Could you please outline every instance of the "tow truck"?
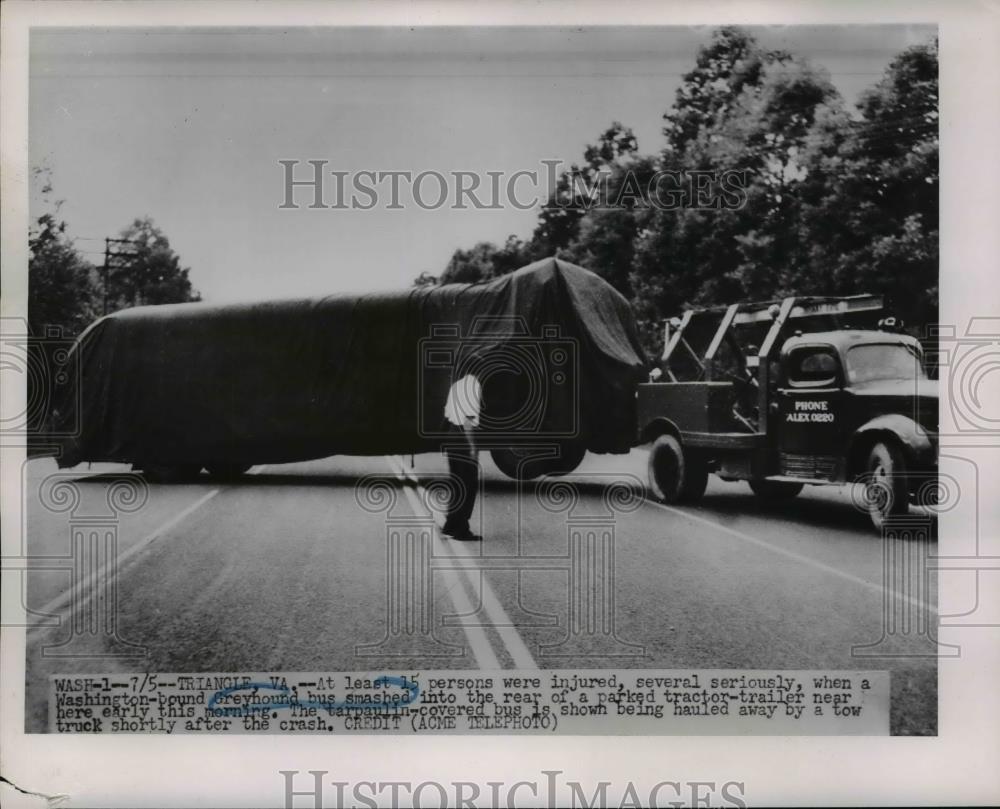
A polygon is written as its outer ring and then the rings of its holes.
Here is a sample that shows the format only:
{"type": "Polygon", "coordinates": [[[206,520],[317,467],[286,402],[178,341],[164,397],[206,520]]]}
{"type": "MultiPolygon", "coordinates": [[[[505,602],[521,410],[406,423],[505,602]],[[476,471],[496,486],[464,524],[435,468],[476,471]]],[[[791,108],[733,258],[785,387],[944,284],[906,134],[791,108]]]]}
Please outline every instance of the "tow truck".
{"type": "Polygon", "coordinates": [[[859,295],[847,297],[796,297],[687,311],[665,323],[665,348],[659,364],[637,391],[639,444],[649,447],[648,474],[651,493],[666,503],[694,503],[704,494],[710,472],[727,481],[746,481],[759,499],[777,501],[796,496],[805,485],[862,484],[860,502],[880,531],[891,517],[905,513],[912,502],[932,505],[937,491],[937,385],[925,375],[920,341],[901,333],[901,323],[885,315],[881,296],[859,295]]]}

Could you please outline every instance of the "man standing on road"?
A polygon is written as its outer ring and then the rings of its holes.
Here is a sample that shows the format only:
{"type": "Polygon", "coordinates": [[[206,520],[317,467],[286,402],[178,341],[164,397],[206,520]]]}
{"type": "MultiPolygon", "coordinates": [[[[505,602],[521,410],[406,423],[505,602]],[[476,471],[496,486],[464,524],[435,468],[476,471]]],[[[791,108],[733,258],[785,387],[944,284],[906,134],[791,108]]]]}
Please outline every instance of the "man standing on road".
{"type": "Polygon", "coordinates": [[[482,538],[472,532],[469,521],[475,502],[477,488],[479,484],[479,468],[478,453],[475,446],[474,431],[479,423],[482,390],[478,380],[473,374],[467,374],[452,385],[447,398],[444,414],[449,424],[449,436],[445,448],[449,471],[450,495],[442,533],[456,540],[474,541],[482,538]]]}

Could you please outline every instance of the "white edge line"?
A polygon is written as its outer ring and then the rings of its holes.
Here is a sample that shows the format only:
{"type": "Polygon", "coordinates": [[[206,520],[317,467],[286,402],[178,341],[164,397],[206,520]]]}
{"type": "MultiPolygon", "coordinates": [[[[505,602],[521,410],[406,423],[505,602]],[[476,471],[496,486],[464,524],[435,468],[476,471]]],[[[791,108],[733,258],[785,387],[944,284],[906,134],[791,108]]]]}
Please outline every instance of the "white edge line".
{"type": "MultiPolygon", "coordinates": [[[[462,628],[478,667],[484,670],[498,670],[502,668],[498,659],[482,627],[462,624],[462,628]]],[[[446,589],[458,614],[470,614],[474,612],[474,608],[455,570],[445,570],[441,573],[451,586],[446,589]]],[[[412,509],[416,515],[427,514],[426,510],[410,487],[403,484],[402,488],[412,509]]],[[[397,456],[385,456],[386,462],[399,481],[405,481],[408,476],[397,456]]],[[[436,526],[432,522],[432,537],[443,553],[450,557],[454,555],[446,543],[442,540],[436,526]]]]}
{"type": "MultiPolygon", "coordinates": [[[[220,492],[221,488],[216,488],[207,493],[156,529],[130,548],[123,552],[87,577],[78,587],[83,594],[84,602],[90,597],[89,591],[94,582],[105,575],[109,566],[122,564],[147,547],[157,538],[170,530],[201,506],[220,492]]],[[[25,608],[27,613],[40,614],[44,617],[51,617],[73,597],[74,587],[68,590],[38,609],[25,608]]],[[[252,467],[246,474],[260,474],[267,466],[266,464],[252,467]]]]}
{"type": "MultiPolygon", "coordinates": [[[[914,607],[936,612],[934,605],[928,604],[904,593],[894,593],[886,589],[883,583],[872,582],[807,556],[786,549],[693,513],[645,498],[648,504],[690,520],[721,531],[741,540],[862,587],[880,595],[900,599],[914,607]]],[[[519,668],[537,668],[529,651],[514,628],[484,576],[482,580],[482,593],[483,605],[494,624],[503,624],[493,627],[498,631],[519,668]],[[520,654],[528,656],[526,661],[519,660],[520,655],[514,653],[518,645],[523,650],[520,654]]],[[[419,487],[419,480],[397,459],[404,474],[419,487]]],[[[462,569],[474,588],[476,584],[472,577],[475,571],[468,569],[462,569]]]]}
{"type": "MultiPolygon", "coordinates": [[[[492,627],[500,637],[508,653],[514,662],[517,669],[536,670],[538,667],[531,653],[491,587],[484,572],[462,567],[462,572],[473,592],[480,591],[482,605],[492,623],[492,627]]],[[[417,477],[408,470],[399,458],[393,458],[401,469],[403,475],[414,483],[421,492],[425,492],[417,477]]],[[[452,551],[449,543],[442,539],[441,543],[449,555],[474,558],[474,554],[458,554],[452,551]]]]}
{"type": "MultiPolygon", "coordinates": [[[[501,665],[482,627],[462,624],[462,628],[465,634],[474,657],[479,668],[485,670],[499,670],[501,665]]],[[[442,571],[444,578],[455,586],[448,587],[449,595],[458,614],[470,614],[474,612],[474,608],[455,570],[442,571]]],[[[404,491],[414,512],[419,515],[422,510],[420,502],[409,487],[403,486],[404,491]]],[[[440,544],[445,547],[445,553],[451,555],[444,542],[439,539],[440,544]]],[[[436,526],[432,534],[438,539],[436,526]]]]}
{"type": "Polygon", "coordinates": [[[703,524],[765,549],[858,585],[883,595],[887,593],[918,608],[936,611],[933,606],[902,593],[891,593],[882,584],[869,581],[814,559],[786,549],[698,515],[646,498],[646,502],[653,506],[667,511],[689,520],[703,524]]]}
{"type": "Polygon", "coordinates": [[[156,539],[167,532],[200,507],[219,493],[220,489],[216,488],[210,491],[157,528],[137,543],[121,553],[114,559],[107,562],[100,568],[92,573],[81,583],[69,589],[39,609],[27,609],[29,613],[50,617],[55,614],[68,602],[73,598],[75,592],[81,592],[83,601],[89,599],[91,589],[96,581],[105,576],[110,567],[120,565],[146,548],[156,539]]]}

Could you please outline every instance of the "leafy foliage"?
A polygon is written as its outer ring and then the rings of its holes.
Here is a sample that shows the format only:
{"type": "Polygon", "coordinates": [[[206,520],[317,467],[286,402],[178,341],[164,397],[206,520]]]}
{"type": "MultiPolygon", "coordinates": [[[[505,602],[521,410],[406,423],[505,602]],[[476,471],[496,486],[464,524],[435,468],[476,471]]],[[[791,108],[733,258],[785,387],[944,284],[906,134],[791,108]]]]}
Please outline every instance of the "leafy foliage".
{"type": "Polygon", "coordinates": [[[499,247],[491,242],[480,242],[469,250],[456,250],[439,279],[439,283],[476,283],[489,280],[511,272],[530,262],[531,258],[526,245],[517,236],[511,235],[503,245],[499,247]]]}
{"type": "Polygon", "coordinates": [[[56,330],[65,337],[74,337],[104,312],[141,304],[159,304],[201,300],[189,281],[189,269],[182,267],[166,236],[149,217],[139,218],[122,231],[106,273],[86,260],[68,233],[68,226],[61,216],[62,201],[54,199],[51,172],[46,166],[33,169],[35,190],[42,212],[29,228],[29,270],[28,301],[29,329],[32,335],[43,336],[56,330]]]}
{"type": "Polygon", "coordinates": [[[791,53],[764,50],[748,32],[734,26],[718,29],[683,79],[664,118],[664,145],[657,155],[641,156],[632,130],[616,121],[583,153],[583,160],[560,175],[527,243],[512,235],[501,248],[488,242],[455,252],[439,281],[485,281],[549,254],[561,256],[594,270],[632,300],[651,354],[660,352],[660,321],[689,306],[767,299],[786,295],[882,293],[915,334],[938,319],[938,42],[911,47],[892,60],[881,80],[863,95],[855,111],[849,111],[824,70],[791,53]],[[649,182],[664,172],[690,177],[735,172],[744,180],[737,205],[697,205],[689,194],[681,204],[656,205],[649,195],[649,182]]]}
{"type": "Polygon", "coordinates": [[[839,170],[816,195],[810,225],[816,240],[811,262],[840,291],[863,287],[886,295],[903,318],[914,327],[937,321],[939,216],[938,55],[936,42],[909,48],[892,61],[883,79],[864,94],[859,105],[861,119],[848,125],[838,149],[839,170]]]}
{"type": "Polygon", "coordinates": [[[422,271],[414,280],[414,286],[419,287],[429,287],[438,285],[439,281],[438,277],[427,271],[422,271]]]}
{"type": "Polygon", "coordinates": [[[166,236],[149,217],[135,219],[132,224],[121,232],[120,237],[128,246],[124,260],[117,262],[108,273],[108,287],[109,309],[113,310],[136,305],[151,305],[201,300],[189,281],[189,268],[181,268],[179,256],[173,251],[166,236]]]}
{"type": "Polygon", "coordinates": [[[97,315],[99,294],[93,268],[77,250],[67,232],[67,223],[60,218],[61,201],[54,199],[50,171],[43,167],[33,170],[33,176],[44,211],[31,225],[29,232],[28,322],[31,335],[42,337],[56,329],[65,337],[74,337],[97,315]]]}
{"type": "MultiPolygon", "coordinates": [[[[52,402],[49,397],[58,368],[57,356],[71,340],[105,312],[140,303],[153,304],[198,300],[188,278],[189,270],[182,268],[166,237],[149,218],[138,219],[121,234],[130,243],[126,258],[110,262],[106,288],[103,272],[86,260],[68,233],[68,227],[61,214],[62,201],[54,198],[51,171],[44,166],[32,169],[33,191],[42,212],[29,228],[28,306],[29,352],[31,366],[36,371],[27,377],[28,402],[44,402],[44,406],[31,409],[28,427],[30,442],[44,433],[45,420],[52,402]]],[[[32,445],[28,447],[31,452],[48,450],[32,445]]]]}

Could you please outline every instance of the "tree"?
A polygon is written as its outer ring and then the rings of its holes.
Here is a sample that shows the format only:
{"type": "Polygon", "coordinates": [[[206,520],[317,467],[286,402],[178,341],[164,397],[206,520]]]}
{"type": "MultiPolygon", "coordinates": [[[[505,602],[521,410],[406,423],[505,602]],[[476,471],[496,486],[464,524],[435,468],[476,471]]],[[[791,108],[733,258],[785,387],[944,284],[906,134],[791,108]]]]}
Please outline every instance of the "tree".
{"type": "Polygon", "coordinates": [[[698,51],[695,68],[684,76],[676,93],[674,105],[664,114],[664,134],[667,140],[664,152],[668,155],[685,155],[691,141],[716,125],[718,119],[731,113],[733,101],[748,89],[760,85],[762,73],[767,62],[784,60],[784,53],[763,51],[752,36],[739,27],[728,26],[716,29],[709,44],[698,51]]]}
{"type": "Polygon", "coordinates": [[[633,133],[616,121],[557,180],[530,240],[524,244],[512,236],[502,248],[486,241],[454,254],[440,281],[485,281],[537,258],[555,254],[590,268],[632,300],[647,348],[659,353],[661,319],[688,307],[795,295],[881,293],[916,332],[937,318],[938,272],[938,59],[936,42],[910,48],[893,60],[881,81],[864,94],[853,118],[824,70],[786,51],[766,51],[744,30],[730,26],[715,31],[680,84],[671,108],[664,114],[664,146],[657,156],[641,156],[633,133]],[[692,198],[693,178],[701,171],[714,178],[736,172],[741,179],[736,203],[704,204],[692,198]],[[658,171],[687,179],[685,199],[675,204],[653,206],[642,194],[658,171]]]}
{"type": "Polygon", "coordinates": [[[413,285],[419,288],[437,286],[440,282],[438,276],[436,276],[427,271],[423,271],[413,280],[413,285]]]}
{"type": "Polygon", "coordinates": [[[828,185],[816,194],[808,212],[814,243],[813,260],[817,270],[829,278],[837,291],[883,293],[896,313],[918,333],[938,318],[939,222],[938,48],[936,41],[907,49],[890,63],[883,78],[863,95],[858,106],[862,119],[848,122],[837,145],[836,172],[830,173],[828,185]]]}
{"type": "Polygon", "coordinates": [[[511,272],[530,262],[529,247],[515,235],[510,235],[502,247],[497,247],[493,242],[479,242],[469,250],[457,249],[440,277],[440,284],[457,283],[476,283],[493,279],[511,272]]]}
{"type": "Polygon", "coordinates": [[[53,199],[53,189],[50,170],[43,167],[32,170],[38,200],[45,210],[29,227],[28,304],[28,320],[30,334],[42,338],[53,328],[60,330],[64,337],[71,338],[79,334],[97,314],[98,291],[94,277],[94,268],[82,256],[67,233],[67,223],[60,218],[61,200],[53,199]]]}
{"type": "Polygon", "coordinates": [[[162,304],[200,300],[200,295],[193,289],[189,279],[189,268],[181,268],[179,256],[172,249],[168,239],[149,217],[135,219],[132,224],[121,232],[120,238],[128,242],[127,260],[109,271],[107,292],[110,311],[128,306],[162,304]]]}
{"type": "Polygon", "coordinates": [[[546,204],[541,209],[538,223],[530,241],[531,256],[541,258],[558,254],[569,247],[577,237],[580,224],[588,210],[599,204],[604,190],[603,185],[610,176],[624,164],[628,164],[637,155],[638,145],[632,130],[615,120],[600,136],[596,144],[590,144],[585,147],[583,165],[573,163],[568,170],[560,174],[546,204]]]}
{"type": "Polygon", "coordinates": [[[29,454],[36,452],[36,439],[44,439],[45,426],[58,384],[59,356],[64,352],[68,342],[80,333],[96,315],[97,289],[92,267],[82,256],[67,233],[67,225],[60,215],[62,201],[54,199],[51,172],[47,167],[32,169],[34,203],[43,211],[29,226],[28,299],[28,326],[27,363],[32,372],[26,375],[26,390],[28,406],[26,427],[29,440],[29,454]]]}
{"type": "Polygon", "coordinates": [[[699,53],[695,70],[685,75],[672,108],[665,114],[667,144],[661,156],[661,164],[692,177],[699,171],[717,177],[737,169],[745,179],[740,205],[701,205],[689,198],[684,204],[660,211],[638,232],[632,276],[639,318],[648,322],[643,330],[650,340],[660,341],[658,320],[691,305],[707,305],[810,292],[806,278],[807,263],[803,247],[801,196],[810,181],[810,167],[802,158],[816,126],[818,111],[839,109],[840,99],[826,72],[782,51],[762,51],[751,36],[734,27],[717,31],[710,44],[699,53]]]}
{"type": "MultiPolygon", "coordinates": [[[[659,352],[659,320],[693,303],[737,293],[738,285],[733,277],[737,264],[732,233],[737,226],[737,215],[731,210],[700,211],[689,208],[658,209],[645,226],[637,232],[631,278],[640,330],[649,349],[659,352]]],[[[683,76],[672,105],[663,116],[665,144],[660,157],[661,169],[678,172],[749,168],[734,162],[733,143],[717,144],[719,130],[734,124],[730,121],[741,96],[753,94],[759,88],[769,56],[747,32],[734,26],[715,30],[709,44],[699,50],[694,69],[683,76]]]]}
{"type": "Polygon", "coordinates": [[[731,234],[735,247],[735,265],[730,271],[725,295],[742,298],[771,297],[827,291],[812,288],[802,225],[802,199],[814,169],[803,157],[816,123],[817,111],[839,110],[842,100],[825,72],[798,58],[769,59],[760,75],[760,83],[754,90],[741,93],[730,116],[717,134],[719,169],[731,161],[749,170],[745,205],[735,217],[721,220],[736,227],[731,234]]]}
{"type": "Polygon", "coordinates": [[[567,259],[591,270],[602,277],[626,297],[632,297],[633,292],[630,280],[637,234],[646,226],[653,216],[647,192],[658,166],[655,158],[630,154],[615,156],[616,162],[607,166],[599,203],[585,212],[579,221],[575,235],[562,252],[567,259]]]}
{"type": "Polygon", "coordinates": [[[556,254],[591,267],[625,294],[629,287],[630,248],[636,229],[633,212],[634,203],[620,200],[629,172],[633,172],[633,182],[643,182],[654,170],[652,161],[637,156],[637,142],[632,130],[616,121],[599,136],[596,143],[585,146],[582,164],[571,164],[570,168],[560,174],[546,204],[540,210],[538,223],[531,238],[526,242],[511,234],[501,247],[489,242],[479,242],[470,249],[457,249],[439,278],[441,283],[478,282],[492,279],[514,271],[533,261],[556,254]]]}

